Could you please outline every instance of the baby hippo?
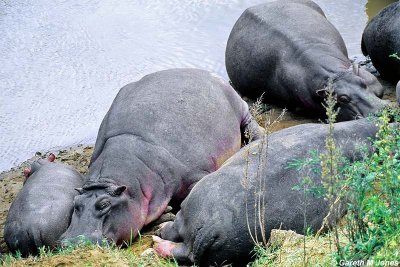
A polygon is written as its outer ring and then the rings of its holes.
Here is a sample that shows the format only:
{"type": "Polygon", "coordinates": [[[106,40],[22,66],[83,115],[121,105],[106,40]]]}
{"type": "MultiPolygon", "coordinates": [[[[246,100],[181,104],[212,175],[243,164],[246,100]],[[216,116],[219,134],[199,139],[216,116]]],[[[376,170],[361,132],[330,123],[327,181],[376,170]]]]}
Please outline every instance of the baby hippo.
{"type": "MultiPolygon", "coordinates": [[[[269,136],[268,144],[261,139],[247,145],[227,161],[223,165],[219,170],[208,175],[199,182],[183,202],[174,222],[168,222],[161,228],[160,237],[153,238],[156,243],[154,247],[158,254],[165,257],[173,257],[179,262],[187,264],[195,264],[199,266],[219,266],[229,264],[236,266],[245,266],[252,258],[252,251],[257,237],[259,241],[268,240],[272,229],[289,229],[303,234],[303,193],[292,188],[300,184],[303,174],[294,168],[289,168],[290,163],[294,160],[310,158],[310,151],[326,152],[325,141],[328,131],[328,125],[316,124],[305,124],[278,131],[269,136]],[[261,233],[261,223],[264,229],[261,233]]],[[[361,156],[355,152],[358,143],[367,141],[369,137],[374,137],[376,133],[376,127],[365,119],[346,122],[337,123],[334,132],[334,137],[338,145],[342,150],[344,157],[351,161],[355,160],[361,156]]],[[[306,217],[308,226],[314,231],[318,230],[328,212],[328,203],[321,197],[309,196],[306,217]]],[[[316,187],[321,185],[321,179],[316,174],[313,178],[316,187]]]]}
{"type": "Polygon", "coordinates": [[[78,193],[74,188],[81,187],[83,183],[83,176],[71,167],[58,163],[54,163],[55,156],[51,154],[48,159],[41,159],[35,162],[31,165],[31,169],[27,169],[23,172],[27,178],[22,189],[17,195],[9,210],[5,224],[4,235],[5,240],[9,248],[13,252],[19,250],[24,257],[30,254],[36,254],[40,246],[53,247],[63,232],[68,228],[73,210],[73,199],[78,193]]]}

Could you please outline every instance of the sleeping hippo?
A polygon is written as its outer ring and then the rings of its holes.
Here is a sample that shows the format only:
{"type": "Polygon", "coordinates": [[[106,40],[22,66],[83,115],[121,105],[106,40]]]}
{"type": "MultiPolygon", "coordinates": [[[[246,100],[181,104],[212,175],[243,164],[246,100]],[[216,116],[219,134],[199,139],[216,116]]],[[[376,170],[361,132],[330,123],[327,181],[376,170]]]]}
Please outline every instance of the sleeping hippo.
{"type": "Polygon", "coordinates": [[[380,99],[383,94],[383,89],[376,77],[350,62],[345,44],[337,29],[328,21],[320,7],[312,1],[302,0],[279,1],[262,4],[249,8],[243,13],[234,26],[228,40],[226,51],[226,66],[229,77],[235,89],[243,95],[253,98],[259,97],[263,92],[265,101],[295,109],[300,109],[318,116],[326,114],[322,104],[326,95],[326,87],[329,81],[333,82],[333,87],[340,110],[338,121],[350,120],[363,117],[385,105],[384,101],[380,99]]]}
{"type": "Polygon", "coordinates": [[[104,119],[100,127],[86,182],[82,188],[77,190],[81,193],[75,199],[75,208],[70,226],[62,237],[62,245],[77,241],[76,237],[82,235],[95,243],[103,239],[120,244],[135,237],[142,228],[160,217],[171,200],[178,203],[184,199],[195,184],[206,175],[217,170],[223,162],[240,149],[244,132],[249,132],[256,140],[264,132],[253,119],[246,104],[227,82],[206,71],[195,69],[171,69],[150,74],[138,81],[127,85],[120,90],[104,119]]]}
{"type": "Polygon", "coordinates": [[[60,237],[68,227],[70,222],[73,209],[73,199],[78,193],[74,189],[83,185],[83,176],[71,167],[63,164],[54,163],[54,155],[51,155],[48,160],[41,159],[33,163],[30,169],[25,170],[24,173],[27,179],[21,190],[17,195],[8,212],[4,230],[4,237],[9,249],[13,252],[19,250],[24,257],[30,254],[37,254],[39,246],[54,247],[60,237]]]}
{"type": "Polygon", "coordinates": [[[400,57],[400,2],[396,2],[381,10],[368,24],[363,33],[361,45],[363,54],[365,55],[369,55],[373,64],[382,76],[384,78],[394,83],[400,80],[400,61],[398,58],[390,56],[396,53],[400,57]]]}
{"type": "MultiPolygon", "coordinates": [[[[258,214],[263,214],[264,218],[265,239],[268,240],[272,229],[289,229],[303,234],[303,198],[302,191],[296,191],[292,188],[300,184],[300,177],[305,174],[294,168],[289,168],[289,164],[295,160],[310,158],[310,152],[314,150],[326,153],[325,144],[329,126],[321,124],[304,124],[275,132],[269,136],[268,145],[262,139],[251,143],[243,148],[230,159],[217,171],[208,175],[198,183],[183,202],[174,222],[168,222],[161,227],[160,237],[154,237],[156,253],[165,257],[174,257],[178,262],[200,266],[220,266],[232,263],[236,266],[245,266],[252,258],[252,251],[255,245],[251,237],[249,228],[254,239],[258,236],[258,241],[262,241],[258,214]],[[265,205],[265,209],[255,213],[255,202],[260,199],[265,205]],[[265,186],[261,189],[260,184],[265,186]],[[258,229],[256,234],[254,228],[258,229]]],[[[377,131],[376,127],[365,119],[337,123],[334,132],[334,137],[344,156],[351,161],[361,157],[355,151],[355,147],[362,142],[366,142],[370,137],[374,137],[377,131]]],[[[307,201],[307,225],[314,231],[320,228],[323,220],[329,210],[327,202],[322,197],[318,198],[310,195],[307,201]]],[[[319,175],[313,175],[314,186],[321,186],[321,180],[319,175]]]]}

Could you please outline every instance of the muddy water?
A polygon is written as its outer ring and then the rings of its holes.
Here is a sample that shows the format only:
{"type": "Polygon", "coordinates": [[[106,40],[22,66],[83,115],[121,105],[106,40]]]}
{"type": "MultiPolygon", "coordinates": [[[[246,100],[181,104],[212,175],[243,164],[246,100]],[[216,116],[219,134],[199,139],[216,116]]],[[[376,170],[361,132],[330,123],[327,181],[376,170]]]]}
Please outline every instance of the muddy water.
{"type": "MultiPolygon", "coordinates": [[[[107,1],[93,0],[34,0],[0,0],[0,171],[5,170],[32,156],[35,152],[82,143],[93,143],[100,123],[120,87],[149,73],[163,69],[177,67],[197,67],[215,72],[226,78],[224,63],[224,52],[227,38],[235,21],[246,7],[264,2],[266,0],[150,0],[111,0],[107,1]]],[[[351,55],[360,53],[360,40],[362,31],[368,19],[365,10],[366,0],[353,1],[345,0],[315,0],[325,11],[327,16],[343,35],[351,55]]],[[[290,116],[286,119],[287,126],[306,121],[302,118],[290,116]]]]}
{"type": "Polygon", "coordinates": [[[377,13],[385,7],[397,1],[398,0],[369,0],[366,5],[366,12],[368,16],[369,20],[373,18],[377,13]]]}

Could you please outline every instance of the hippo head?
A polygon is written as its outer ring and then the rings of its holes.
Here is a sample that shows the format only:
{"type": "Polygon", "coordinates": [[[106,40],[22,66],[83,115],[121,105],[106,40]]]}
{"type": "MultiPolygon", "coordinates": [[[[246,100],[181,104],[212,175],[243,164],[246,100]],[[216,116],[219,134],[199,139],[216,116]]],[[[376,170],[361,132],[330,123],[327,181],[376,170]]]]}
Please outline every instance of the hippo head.
{"type": "MultiPolygon", "coordinates": [[[[353,65],[352,69],[338,73],[333,77],[331,77],[332,86],[334,93],[337,98],[337,107],[340,109],[337,117],[337,121],[344,121],[357,119],[367,117],[369,114],[377,111],[388,105],[388,102],[381,99],[383,95],[383,88],[375,76],[364,70],[359,69],[358,65],[353,65]]],[[[321,97],[326,98],[327,87],[316,92],[321,97]]]]}
{"type": "Polygon", "coordinates": [[[75,197],[74,202],[74,209],[70,225],[66,232],[60,237],[61,245],[65,246],[70,244],[79,242],[81,238],[89,240],[93,243],[100,243],[104,241],[114,242],[119,245],[125,241],[135,237],[144,224],[145,218],[145,214],[139,212],[142,204],[139,200],[135,198],[127,187],[123,185],[117,185],[111,181],[107,182],[95,182],[87,184],[82,188],[76,189],[80,194],[75,197]]]}

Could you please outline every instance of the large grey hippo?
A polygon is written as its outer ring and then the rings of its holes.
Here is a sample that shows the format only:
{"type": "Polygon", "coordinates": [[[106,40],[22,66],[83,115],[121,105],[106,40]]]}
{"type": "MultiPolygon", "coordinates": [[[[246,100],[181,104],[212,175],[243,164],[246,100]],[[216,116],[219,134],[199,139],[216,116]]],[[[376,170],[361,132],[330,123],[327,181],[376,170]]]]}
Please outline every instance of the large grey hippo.
{"type": "Polygon", "coordinates": [[[206,71],[194,69],[172,69],[147,75],[140,80],[125,86],[120,90],[100,127],[86,182],[75,200],[75,208],[70,226],[62,237],[64,245],[78,236],[82,235],[94,242],[104,239],[111,240],[118,244],[135,237],[143,227],[160,217],[171,200],[179,202],[185,198],[195,183],[208,174],[217,170],[223,162],[240,149],[243,133],[248,129],[256,139],[262,132],[262,128],[252,119],[247,105],[227,82],[206,71]]]}
{"type": "Polygon", "coordinates": [[[368,23],[363,33],[361,45],[363,54],[365,55],[369,55],[373,64],[382,76],[384,78],[394,83],[398,82],[400,79],[400,60],[390,56],[396,53],[400,58],[400,2],[395,2],[382,10],[368,23]]]}
{"type": "Polygon", "coordinates": [[[19,250],[22,255],[35,254],[38,252],[38,248],[43,246],[52,247],[56,245],[59,238],[69,226],[73,209],[73,199],[78,193],[74,188],[81,187],[83,183],[83,176],[71,167],[61,164],[52,162],[55,158],[52,156],[48,160],[42,159],[33,163],[30,170],[25,171],[25,175],[28,177],[22,189],[17,195],[8,212],[4,230],[4,237],[9,249],[13,252],[19,250]]]}
{"type": "Polygon", "coordinates": [[[320,7],[312,1],[303,0],[279,1],[258,5],[247,9],[240,17],[234,26],[228,40],[226,51],[226,66],[228,74],[235,89],[243,95],[253,98],[259,97],[263,92],[265,101],[296,109],[302,109],[316,115],[326,114],[322,105],[325,95],[325,89],[330,79],[333,83],[333,88],[336,95],[340,109],[338,121],[350,120],[363,117],[383,106],[384,102],[380,98],[383,94],[383,89],[381,85],[373,75],[350,62],[345,44],[337,29],[328,21],[320,7]]]}
{"type": "MultiPolygon", "coordinates": [[[[302,175],[307,175],[294,168],[289,168],[289,164],[294,160],[303,160],[310,157],[311,151],[326,152],[325,141],[328,131],[328,125],[318,124],[305,124],[281,130],[270,135],[268,141],[268,146],[264,140],[255,141],[244,147],[232,157],[217,171],[208,175],[198,183],[183,202],[174,222],[168,222],[161,229],[160,237],[154,237],[156,251],[163,256],[172,256],[180,262],[187,264],[194,263],[199,266],[218,266],[231,263],[237,266],[243,266],[251,260],[251,252],[255,245],[250,235],[249,230],[256,236],[254,229],[256,224],[258,241],[262,241],[258,214],[264,215],[264,234],[268,241],[271,229],[290,229],[303,234],[303,196],[302,191],[296,191],[292,188],[300,184],[302,175]],[[265,210],[261,208],[255,212],[255,202],[265,203],[265,210]]],[[[359,144],[375,136],[377,130],[374,124],[364,119],[337,123],[334,132],[334,137],[344,156],[351,161],[359,157],[355,148],[359,144]]],[[[318,198],[310,195],[307,201],[307,225],[314,231],[320,228],[328,210],[327,202],[322,197],[318,198]]],[[[314,180],[314,186],[321,186],[321,180],[319,175],[311,176],[314,180]]]]}

